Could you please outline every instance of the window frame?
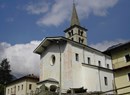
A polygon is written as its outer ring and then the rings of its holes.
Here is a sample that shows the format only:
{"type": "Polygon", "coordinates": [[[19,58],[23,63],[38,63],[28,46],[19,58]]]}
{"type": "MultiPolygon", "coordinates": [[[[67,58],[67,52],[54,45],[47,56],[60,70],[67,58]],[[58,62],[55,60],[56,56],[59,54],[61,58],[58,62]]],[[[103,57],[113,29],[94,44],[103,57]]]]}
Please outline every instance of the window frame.
{"type": "Polygon", "coordinates": [[[87,57],[87,63],[90,64],[91,64],[91,58],[89,57],[87,57]]]}
{"type": "Polygon", "coordinates": [[[128,80],[130,83],[130,73],[128,73],[128,80]]]}
{"type": "Polygon", "coordinates": [[[126,54],[125,57],[126,62],[130,62],[130,54],[126,54]]]}
{"type": "Polygon", "coordinates": [[[101,66],[101,62],[102,61],[98,60],[98,66],[101,67],[102,65],[101,66]]]}
{"type": "Polygon", "coordinates": [[[29,84],[29,90],[33,89],[32,88],[32,84],[29,84]]]}
{"type": "Polygon", "coordinates": [[[79,54],[77,53],[75,53],[75,60],[78,61],[79,61],[79,54]]]}
{"type": "Polygon", "coordinates": [[[106,77],[104,77],[104,83],[106,87],[108,84],[108,78],[106,77]]]}
{"type": "Polygon", "coordinates": [[[108,64],[107,63],[107,68],[110,69],[110,65],[108,64]]]}

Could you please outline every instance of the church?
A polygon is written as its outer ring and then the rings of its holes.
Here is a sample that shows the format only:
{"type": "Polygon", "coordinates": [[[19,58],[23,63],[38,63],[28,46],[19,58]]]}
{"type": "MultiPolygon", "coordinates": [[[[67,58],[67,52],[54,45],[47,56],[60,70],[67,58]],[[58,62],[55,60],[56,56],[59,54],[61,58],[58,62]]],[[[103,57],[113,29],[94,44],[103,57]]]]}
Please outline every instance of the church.
{"type": "Polygon", "coordinates": [[[80,25],[80,23],[76,9],[75,4],[73,4],[71,22],[70,26],[66,29],[64,30],[65,36],[66,37],[61,36],[51,37],[46,37],[38,46],[33,52],[40,55],[40,80],[38,84],[44,83],[45,85],[49,87],[51,85],[56,85],[61,88],[61,91],[64,92],[71,88],[78,88],[82,87],[86,89],[88,90],[86,91],[97,91],[101,92],[106,91],[113,90],[114,86],[114,79],[112,66],[111,57],[108,55],[104,53],[89,46],[88,47],[87,40],[87,32],[88,30],[80,25]]]}

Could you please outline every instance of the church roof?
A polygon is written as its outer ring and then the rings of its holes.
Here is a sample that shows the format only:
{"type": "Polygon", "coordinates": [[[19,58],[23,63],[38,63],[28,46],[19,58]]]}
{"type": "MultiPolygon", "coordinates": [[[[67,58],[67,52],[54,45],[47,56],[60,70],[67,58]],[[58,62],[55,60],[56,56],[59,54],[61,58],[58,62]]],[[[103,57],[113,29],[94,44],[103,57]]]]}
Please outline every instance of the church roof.
{"type": "Polygon", "coordinates": [[[77,13],[75,5],[75,3],[73,3],[73,8],[71,20],[71,26],[76,25],[80,25],[80,24],[77,13]]]}
{"type": "Polygon", "coordinates": [[[88,49],[88,50],[96,52],[102,54],[106,54],[102,52],[87,45],[82,44],[75,41],[73,41],[69,39],[62,36],[58,36],[56,37],[46,37],[39,45],[33,52],[40,55],[45,51],[50,44],[55,43],[60,44],[61,42],[61,45],[65,43],[65,42],[69,42],[78,46],[88,49]]]}

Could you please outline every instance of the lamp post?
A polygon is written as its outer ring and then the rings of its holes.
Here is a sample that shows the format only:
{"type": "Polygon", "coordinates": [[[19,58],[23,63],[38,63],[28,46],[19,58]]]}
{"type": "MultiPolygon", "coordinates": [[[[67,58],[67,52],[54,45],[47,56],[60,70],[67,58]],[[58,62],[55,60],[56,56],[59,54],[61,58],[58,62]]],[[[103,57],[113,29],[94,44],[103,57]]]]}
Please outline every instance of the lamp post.
{"type": "Polygon", "coordinates": [[[60,56],[60,62],[59,66],[60,64],[59,69],[59,95],[61,95],[61,91],[62,87],[61,88],[62,75],[62,71],[61,58],[61,46],[60,48],[61,41],[59,39],[57,42],[59,50],[60,56]]]}

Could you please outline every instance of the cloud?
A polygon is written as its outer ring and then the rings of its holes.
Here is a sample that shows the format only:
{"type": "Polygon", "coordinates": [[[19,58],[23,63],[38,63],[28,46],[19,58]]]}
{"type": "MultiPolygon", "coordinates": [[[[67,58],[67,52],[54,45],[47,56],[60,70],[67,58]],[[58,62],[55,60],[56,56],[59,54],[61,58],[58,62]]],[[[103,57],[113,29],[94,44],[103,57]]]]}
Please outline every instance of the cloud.
{"type": "Polygon", "coordinates": [[[98,50],[103,51],[104,51],[108,48],[114,45],[118,45],[116,44],[127,42],[129,40],[118,39],[114,41],[104,41],[100,43],[94,44],[90,44],[90,46],[98,50]]]}
{"type": "MultiPolygon", "coordinates": [[[[0,62],[3,58],[7,58],[10,62],[12,72],[15,76],[20,77],[24,75],[31,74],[39,75],[39,71],[40,65],[39,67],[40,60],[40,56],[36,54],[33,53],[34,49],[38,46],[41,41],[31,41],[30,43],[22,44],[10,45],[9,43],[3,42],[0,43],[0,62]]],[[[90,44],[90,46],[101,51],[103,51],[107,49],[109,47],[113,45],[115,45],[121,43],[127,42],[129,40],[117,39],[119,40],[111,41],[104,41],[100,43],[94,44],[90,44]]]]}
{"type": "Polygon", "coordinates": [[[49,3],[43,2],[44,1],[40,2],[34,3],[31,2],[27,5],[25,9],[27,10],[29,14],[37,14],[37,15],[47,12],[49,9],[49,3]]]}
{"type": "Polygon", "coordinates": [[[10,62],[12,72],[15,76],[20,77],[22,75],[32,74],[39,75],[39,65],[40,57],[36,54],[33,53],[33,50],[37,47],[40,42],[41,41],[31,41],[30,43],[24,44],[19,44],[13,45],[13,46],[8,43],[3,42],[1,43],[0,44],[0,60],[2,60],[2,58],[7,58],[10,62]]]}
{"type": "MultiPolygon", "coordinates": [[[[29,3],[27,6],[27,11],[34,14],[39,14],[41,13],[43,15],[37,22],[38,25],[42,26],[46,25],[47,26],[52,26],[50,25],[58,26],[64,22],[64,21],[68,21],[68,19],[70,19],[72,8],[72,2],[74,1],[66,0],[54,0],[53,5],[52,3],[50,7],[49,4],[45,2],[46,0],[44,2],[42,1],[38,2],[40,3],[29,3]]],[[[76,2],[76,6],[78,13],[78,15],[82,18],[80,19],[84,19],[84,18],[89,16],[91,14],[98,16],[106,16],[108,13],[108,9],[113,7],[117,4],[118,0],[77,0],[76,2]]],[[[50,2],[52,2],[51,0],[50,2]]]]}

